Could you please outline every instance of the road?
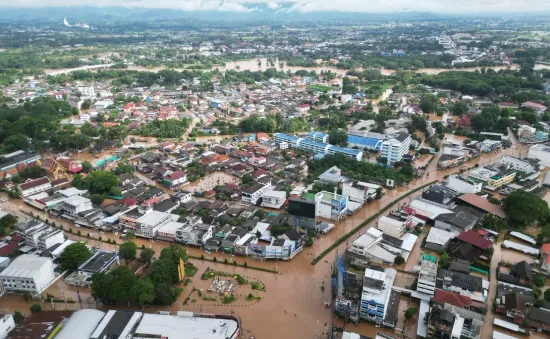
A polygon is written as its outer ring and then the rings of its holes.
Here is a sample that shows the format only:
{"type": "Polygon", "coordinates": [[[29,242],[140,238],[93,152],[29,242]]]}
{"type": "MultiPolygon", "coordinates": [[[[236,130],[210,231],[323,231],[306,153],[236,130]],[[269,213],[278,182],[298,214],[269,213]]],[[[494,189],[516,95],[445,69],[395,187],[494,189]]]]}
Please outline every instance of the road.
{"type": "MultiPolygon", "coordinates": [[[[335,259],[337,251],[332,251],[316,265],[311,264],[312,258],[320,253],[367,218],[394,201],[398,197],[415,188],[437,179],[442,180],[444,176],[458,171],[460,167],[435,171],[435,159],[433,164],[424,176],[411,182],[406,186],[388,190],[383,198],[369,204],[358,211],[351,217],[342,221],[328,234],[317,240],[315,244],[289,262],[264,262],[256,261],[251,258],[238,257],[234,259],[240,262],[245,261],[249,264],[269,268],[276,268],[280,271],[279,275],[247,269],[197,261],[200,265],[214,267],[258,278],[266,283],[267,290],[262,301],[250,307],[238,307],[233,310],[242,319],[244,328],[251,331],[258,338],[271,338],[275,329],[279,337],[290,338],[310,338],[323,332],[323,326],[326,322],[330,323],[330,310],[324,307],[324,300],[331,300],[330,288],[320,289],[322,285],[330,282],[331,266],[335,259]]],[[[485,154],[464,165],[471,167],[476,163],[481,165],[496,161],[505,154],[516,154],[522,146],[516,145],[514,147],[495,154],[485,154]]],[[[31,211],[30,207],[23,204],[19,201],[11,201],[1,204],[5,209],[18,215],[23,211],[31,211]]],[[[153,248],[157,254],[168,244],[164,242],[154,242],[144,239],[135,239],[138,246],[144,245],[153,248]]],[[[187,248],[190,253],[199,256],[203,254],[208,257],[216,256],[218,260],[232,259],[229,255],[220,253],[207,254],[196,248],[187,248]]],[[[232,308],[219,306],[204,306],[203,311],[208,312],[229,313],[232,308]]],[[[180,309],[198,311],[199,305],[182,306],[182,300],[179,300],[170,307],[174,311],[180,309]]],[[[55,222],[73,230],[72,238],[76,238],[75,233],[79,230],[85,234],[87,230],[75,227],[72,223],[55,219],[55,222]]],[[[364,335],[370,335],[377,329],[369,325],[350,329],[364,335]]],[[[375,220],[355,235],[357,236],[376,224],[375,220]]],[[[114,234],[104,234],[103,239],[109,238],[119,241],[114,234]]],[[[337,247],[340,253],[344,252],[346,244],[344,243],[337,247]]],[[[101,243],[103,248],[113,248],[113,245],[101,243]]],[[[29,309],[25,304],[18,309],[29,309]]],[[[486,330],[482,338],[487,338],[486,330]]],[[[98,231],[93,231],[96,237],[98,231]]],[[[32,209],[35,214],[38,210],[32,209]]],[[[12,301],[9,305],[15,305],[12,301]]],[[[43,215],[49,219],[54,219],[43,215]]]]}

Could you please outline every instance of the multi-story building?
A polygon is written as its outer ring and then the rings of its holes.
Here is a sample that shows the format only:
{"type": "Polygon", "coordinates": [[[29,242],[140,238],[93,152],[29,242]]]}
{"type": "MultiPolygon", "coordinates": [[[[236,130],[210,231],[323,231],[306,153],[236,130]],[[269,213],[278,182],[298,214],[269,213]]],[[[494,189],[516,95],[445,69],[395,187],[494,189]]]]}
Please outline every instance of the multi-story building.
{"type": "Polygon", "coordinates": [[[513,156],[505,155],[500,159],[499,163],[505,165],[507,165],[509,168],[529,174],[536,172],[538,170],[533,165],[531,162],[514,157],[513,156]]]}
{"type": "Polygon", "coordinates": [[[487,189],[495,190],[506,184],[512,183],[514,181],[517,171],[510,168],[506,165],[497,166],[493,165],[493,166],[480,167],[472,169],[469,174],[468,178],[474,182],[481,183],[485,185],[487,189]]]}
{"type": "Polygon", "coordinates": [[[75,196],[65,200],[59,206],[64,215],[72,217],[76,217],[78,213],[92,209],[93,209],[93,205],[90,199],[80,196],[75,196]]]}
{"type": "Polygon", "coordinates": [[[425,293],[434,296],[437,274],[437,263],[429,260],[423,260],[421,263],[420,268],[417,285],[416,291],[421,293],[425,293]]]}
{"type": "Polygon", "coordinates": [[[48,258],[25,254],[16,258],[5,270],[0,273],[0,280],[2,281],[5,291],[10,292],[22,292],[26,291],[35,294],[40,294],[55,280],[54,267],[52,260],[48,258]]]}
{"type": "Polygon", "coordinates": [[[335,193],[324,191],[315,194],[316,210],[316,216],[328,219],[335,220],[341,220],[346,214],[348,210],[348,197],[335,193]]]}
{"type": "Polygon", "coordinates": [[[214,226],[207,224],[198,223],[200,224],[197,224],[185,226],[181,228],[176,231],[176,241],[188,245],[201,246],[205,244],[207,240],[213,237],[214,226]]]}
{"type": "Polygon", "coordinates": [[[187,181],[187,175],[181,171],[176,171],[169,174],[164,177],[164,184],[169,187],[175,187],[181,185],[187,181]]]}
{"type": "Polygon", "coordinates": [[[388,216],[381,216],[378,221],[378,229],[387,234],[396,238],[401,238],[405,232],[407,226],[411,224],[412,220],[412,216],[410,216],[405,220],[403,221],[387,217],[388,216]]]}
{"type": "Polygon", "coordinates": [[[394,163],[402,160],[404,155],[408,153],[411,142],[411,137],[408,133],[401,132],[383,141],[380,149],[380,153],[381,157],[386,158],[389,165],[394,163]]]}
{"type": "Polygon", "coordinates": [[[256,205],[258,201],[263,195],[263,194],[271,188],[271,182],[269,182],[265,184],[255,184],[252,186],[243,190],[241,196],[242,201],[245,202],[255,205],[256,205]]]}
{"type": "Polygon", "coordinates": [[[309,132],[306,137],[306,139],[321,143],[328,143],[329,139],[329,135],[325,133],[321,132],[317,132],[313,131],[314,132],[309,132]]]}
{"type": "Polygon", "coordinates": [[[482,183],[480,182],[477,183],[467,178],[461,177],[456,175],[452,175],[448,177],[447,187],[459,193],[463,194],[466,193],[471,193],[475,194],[476,193],[481,192],[482,187],[482,183]]]}
{"type": "Polygon", "coordinates": [[[342,183],[342,193],[344,196],[348,196],[350,201],[362,204],[369,202],[376,199],[378,191],[382,189],[381,185],[374,184],[358,181],[348,181],[342,183]]]}
{"type": "Polygon", "coordinates": [[[319,137],[314,137],[313,134],[317,135],[321,132],[311,132],[308,136],[312,136],[306,139],[288,135],[281,133],[276,133],[274,137],[275,143],[279,145],[284,142],[288,144],[289,147],[303,150],[317,154],[341,154],[361,161],[363,157],[363,152],[358,150],[340,147],[317,141],[319,140],[324,140],[324,133],[321,133],[319,137]]]}
{"type": "Polygon", "coordinates": [[[539,160],[539,164],[542,166],[549,167],[550,165],[550,145],[544,144],[536,144],[538,145],[533,145],[529,147],[528,156],[528,158],[532,159],[536,159],[539,160]]]}
{"type": "Polygon", "coordinates": [[[62,244],[65,240],[64,232],[62,230],[58,230],[51,227],[48,231],[42,234],[38,238],[38,250],[45,251],[53,246],[58,244],[62,244]]]}
{"type": "Polygon", "coordinates": [[[361,151],[355,149],[345,148],[333,145],[330,145],[327,150],[326,154],[342,154],[346,156],[354,159],[360,162],[363,158],[364,153],[361,151]]]}
{"type": "Polygon", "coordinates": [[[329,144],[314,141],[306,139],[301,139],[298,143],[298,148],[303,150],[317,154],[319,153],[322,154],[327,154],[330,146],[329,144]]]}
{"type": "Polygon", "coordinates": [[[284,191],[266,190],[268,191],[265,191],[262,197],[262,207],[274,209],[279,209],[285,204],[286,200],[286,192],[284,191]]]}
{"type": "Polygon", "coordinates": [[[143,237],[150,238],[156,237],[159,229],[163,226],[172,221],[172,215],[169,213],[154,211],[154,210],[149,213],[137,219],[136,226],[136,235],[143,237]]]}
{"type": "Polygon", "coordinates": [[[13,316],[10,314],[4,314],[0,315],[0,339],[5,339],[10,331],[14,329],[15,328],[15,324],[13,316]]]}
{"type": "Polygon", "coordinates": [[[5,171],[16,167],[20,164],[28,165],[40,159],[41,157],[40,155],[33,153],[28,153],[24,150],[20,150],[8,154],[4,154],[0,160],[0,171],[5,171]]]}
{"type": "Polygon", "coordinates": [[[275,143],[280,144],[284,142],[291,148],[297,148],[298,146],[298,141],[302,139],[301,138],[294,136],[289,135],[282,133],[277,133],[274,135],[274,139],[275,143]]]}
{"type": "Polygon", "coordinates": [[[386,309],[390,307],[389,302],[391,291],[396,275],[396,270],[387,267],[384,271],[382,271],[366,268],[363,280],[363,288],[361,296],[359,315],[361,319],[374,322],[380,324],[382,324],[386,315],[386,309]]]}
{"type": "Polygon", "coordinates": [[[384,138],[381,134],[380,137],[372,136],[373,137],[368,136],[364,136],[348,135],[347,143],[348,141],[348,147],[356,147],[360,149],[372,150],[379,151],[381,148],[384,138]]]}
{"type": "Polygon", "coordinates": [[[23,183],[18,185],[18,188],[24,198],[25,197],[37,194],[45,191],[53,187],[48,177],[43,177],[36,179],[29,179],[23,183]]]}

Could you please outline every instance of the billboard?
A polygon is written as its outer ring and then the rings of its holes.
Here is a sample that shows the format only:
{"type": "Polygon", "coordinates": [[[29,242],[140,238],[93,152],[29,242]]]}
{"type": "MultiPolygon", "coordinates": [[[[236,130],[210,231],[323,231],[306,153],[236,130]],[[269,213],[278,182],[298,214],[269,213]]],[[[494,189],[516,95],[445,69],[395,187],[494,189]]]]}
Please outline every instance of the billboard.
{"type": "Polygon", "coordinates": [[[309,218],[315,218],[316,210],[316,206],[315,202],[307,200],[301,199],[294,199],[292,198],[288,200],[288,214],[291,215],[309,218]]]}
{"type": "Polygon", "coordinates": [[[347,208],[347,197],[345,197],[339,200],[335,199],[333,199],[331,201],[332,212],[339,213],[343,211],[347,208]]]}

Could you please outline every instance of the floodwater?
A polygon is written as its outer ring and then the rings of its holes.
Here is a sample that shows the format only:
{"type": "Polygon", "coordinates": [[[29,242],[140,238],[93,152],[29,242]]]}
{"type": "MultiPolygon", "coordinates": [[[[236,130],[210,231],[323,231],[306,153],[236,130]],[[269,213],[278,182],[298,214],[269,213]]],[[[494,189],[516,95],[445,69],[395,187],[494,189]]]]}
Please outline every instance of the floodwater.
{"type": "MultiPolygon", "coordinates": [[[[313,67],[289,66],[283,61],[275,60],[274,66],[267,62],[266,58],[253,59],[227,62],[223,65],[216,65],[206,70],[212,70],[217,69],[221,71],[234,70],[264,71],[271,67],[281,71],[289,71],[294,72],[301,70],[316,71],[317,73],[330,71],[342,76],[347,73],[348,69],[341,69],[331,65],[322,65],[313,67]]],[[[56,75],[73,72],[79,70],[93,70],[98,68],[109,67],[113,64],[104,64],[102,65],[96,65],[67,69],[44,69],[45,75],[56,75]]],[[[421,68],[415,71],[416,73],[429,74],[437,74],[448,71],[457,71],[472,72],[483,69],[481,67],[472,67],[468,68],[456,68],[452,69],[440,68],[421,68]]],[[[157,72],[169,68],[165,66],[153,67],[148,67],[129,65],[127,69],[140,71],[157,72]]],[[[507,69],[519,69],[519,65],[511,65],[509,66],[498,66],[486,67],[486,69],[492,69],[496,71],[507,69]]],[[[397,71],[389,69],[380,69],[382,75],[392,75],[397,71]]],[[[550,65],[540,64],[535,64],[534,70],[543,69],[549,69],[550,65]]],[[[186,70],[185,68],[170,68],[176,71],[181,71],[186,70]]]]}
{"type": "MultiPolygon", "coordinates": [[[[243,307],[204,305],[202,311],[228,314],[232,310],[242,319],[244,330],[250,330],[256,338],[272,338],[275,330],[280,338],[310,338],[323,332],[325,323],[330,323],[330,310],[324,306],[324,300],[330,300],[330,290],[329,286],[331,266],[334,262],[336,253],[342,253],[347,245],[375,224],[376,220],[366,226],[315,265],[311,264],[312,259],[367,218],[394,201],[406,192],[436,179],[442,180],[444,175],[457,172],[458,168],[436,171],[434,160],[427,174],[403,187],[387,190],[384,197],[362,208],[353,215],[339,223],[336,228],[316,241],[315,245],[306,249],[289,262],[275,261],[260,262],[251,258],[235,257],[238,262],[246,261],[250,265],[278,269],[280,274],[275,274],[247,269],[192,260],[199,267],[210,266],[225,270],[233,269],[240,274],[256,278],[266,283],[267,290],[262,301],[251,306],[243,307]],[[326,287],[322,292],[323,281],[326,287]]],[[[20,216],[22,211],[26,212],[41,213],[44,219],[44,214],[18,201],[10,200],[0,206],[11,213],[20,216]]],[[[4,296],[1,303],[3,308],[9,309],[28,310],[29,306],[20,297],[4,296]]],[[[393,330],[378,329],[369,324],[361,324],[357,327],[353,325],[345,325],[348,330],[371,334],[377,331],[393,334],[393,330]]],[[[158,253],[169,244],[161,241],[152,242],[146,239],[135,239],[138,247],[144,246],[153,248],[158,253]]],[[[497,160],[500,156],[517,152],[518,146],[493,155],[483,156],[473,161],[482,164],[497,160]]],[[[90,230],[75,227],[71,222],[48,217],[46,218],[73,230],[72,239],[79,230],[84,234],[90,230]]],[[[175,310],[199,310],[199,305],[182,305],[183,296],[170,309],[175,310]]],[[[209,257],[216,256],[218,261],[232,258],[226,254],[217,253],[205,255],[209,257]]],[[[189,248],[189,253],[199,256],[204,253],[201,249],[189,248]]],[[[116,235],[109,233],[100,236],[121,242],[116,235]]],[[[495,246],[494,262],[503,253],[499,247],[495,246]]],[[[489,338],[491,327],[483,332],[483,338],[489,338]]],[[[409,261],[412,265],[419,254],[413,253],[409,261]]],[[[114,246],[97,242],[101,247],[114,246]]],[[[398,204],[401,205],[413,198],[408,198],[398,204]]],[[[201,270],[193,280],[200,279],[201,270]]],[[[514,258],[521,254],[512,251],[514,258]]],[[[93,231],[94,235],[99,236],[98,231],[93,231]]],[[[491,268],[496,269],[496,261],[491,268]]],[[[512,142],[517,143],[516,139],[512,137],[512,142]]],[[[492,292],[495,284],[492,279],[492,292]]],[[[399,206],[395,206],[391,209],[396,210],[399,206]]],[[[422,194],[418,191],[414,196],[422,194]]],[[[183,294],[188,294],[189,288],[183,294]]]]}
{"type": "Polygon", "coordinates": [[[194,182],[188,184],[183,187],[185,191],[186,190],[192,192],[203,192],[211,190],[215,187],[219,185],[223,185],[227,183],[231,183],[238,182],[239,179],[227,173],[219,171],[217,171],[208,174],[194,182]]]}

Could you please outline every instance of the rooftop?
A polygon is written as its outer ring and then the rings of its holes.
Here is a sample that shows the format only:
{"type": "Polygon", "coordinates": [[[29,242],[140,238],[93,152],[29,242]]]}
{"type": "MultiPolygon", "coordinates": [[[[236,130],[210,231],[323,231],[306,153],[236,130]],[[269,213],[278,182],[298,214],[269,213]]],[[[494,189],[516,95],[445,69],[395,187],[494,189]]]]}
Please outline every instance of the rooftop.
{"type": "Polygon", "coordinates": [[[134,336],[149,337],[153,336],[161,338],[183,338],[222,339],[231,338],[239,329],[237,321],[232,319],[223,319],[194,317],[186,312],[177,312],[182,315],[174,316],[151,314],[145,314],[136,329],[134,336]]]}
{"type": "Polygon", "coordinates": [[[79,266],[78,271],[85,271],[94,273],[101,272],[103,267],[108,263],[118,256],[118,251],[109,252],[103,251],[98,251],[93,255],[85,262],[79,266]]]}

